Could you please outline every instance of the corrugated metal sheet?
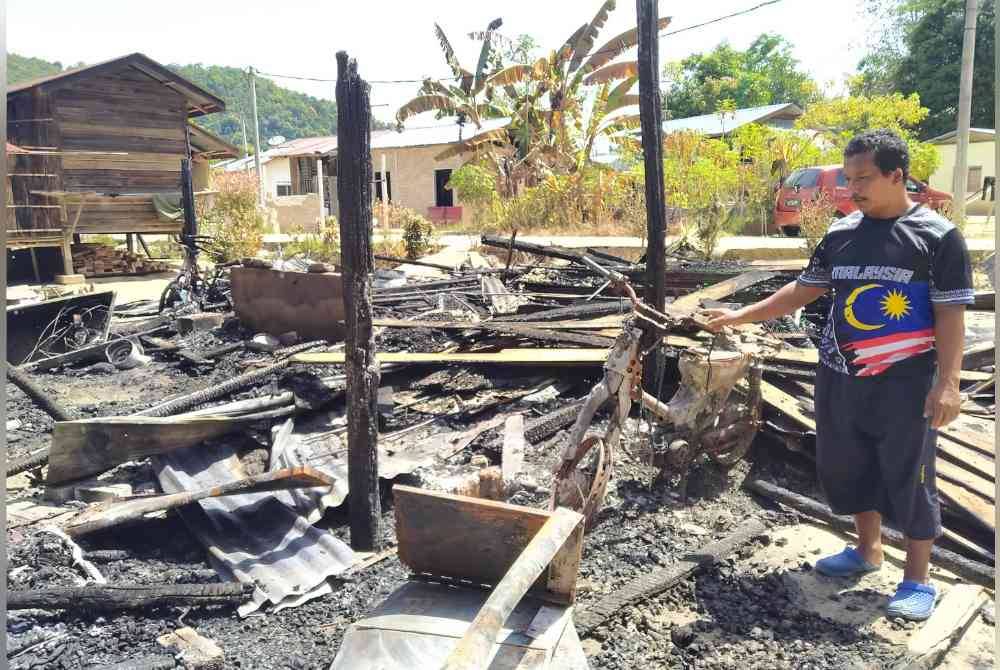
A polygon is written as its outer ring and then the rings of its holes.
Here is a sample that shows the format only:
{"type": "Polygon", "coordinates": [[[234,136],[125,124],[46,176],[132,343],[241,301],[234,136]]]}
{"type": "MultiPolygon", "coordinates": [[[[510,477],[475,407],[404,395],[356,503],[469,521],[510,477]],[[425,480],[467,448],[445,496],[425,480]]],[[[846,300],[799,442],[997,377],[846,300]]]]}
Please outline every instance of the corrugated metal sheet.
{"type": "MultiPolygon", "coordinates": [[[[662,131],[664,135],[681,131],[688,131],[697,132],[711,137],[718,136],[750,123],[759,123],[771,120],[776,126],[785,121],[790,128],[793,119],[802,115],[803,111],[793,103],[784,103],[772,105],[739,109],[731,114],[709,114],[664,121],[662,125],[662,131]]],[[[634,135],[641,134],[637,130],[634,135]]]]}
{"type": "MultiPolygon", "coordinates": [[[[342,573],[355,562],[354,551],[330,532],[316,528],[281,499],[291,502],[286,492],[226,496],[203,500],[182,509],[180,514],[192,531],[207,548],[215,567],[224,578],[257,585],[252,601],[238,609],[241,616],[252,613],[268,602],[276,606],[300,604],[331,590],[326,578],[342,573]]],[[[199,445],[163,456],[157,462],[157,473],[162,489],[167,493],[206,488],[243,478],[246,474],[232,447],[199,445]]]]}
{"type": "Polygon", "coordinates": [[[376,150],[453,144],[479,134],[507,126],[510,122],[510,118],[488,119],[483,121],[478,129],[473,123],[467,121],[461,128],[453,118],[431,120],[426,126],[415,125],[400,132],[395,130],[382,130],[371,133],[371,149],[376,150]]]}
{"type": "Polygon", "coordinates": [[[337,136],[317,136],[294,139],[283,143],[266,153],[272,158],[287,156],[312,155],[321,155],[337,149],[337,136]]]}
{"type": "MultiPolygon", "coordinates": [[[[412,670],[416,668],[441,668],[464,634],[489,595],[489,591],[474,588],[410,581],[398,589],[366,617],[350,626],[329,670],[412,670]]],[[[502,626],[484,668],[491,670],[585,670],[589,667],[579,639],[572,624],[572,607],[551,607],[529,596],[522,599],[502,626]],[[539,610],[555,610],[555,614],[533,629],[539,610]],[[533,636],[526,634],[530,628],[533,636]]]]}
{"type": "MultiPolygon", "coordinates": [[[[272,429],[272,449],[270,471],[307,464],[334,479],[336,483],[331,487],[302,488],[281,492],[288,496],[288,504],[310,521],[318,520],[327,509],[339,506],[347,496],[349,489],[348,479],[346,417],[343,411],[319,412],[311,417],[294,421],[290,419],[272,429]]],[[[390,481],[400,475],[434,463],[436,454],[441,453],[448,444],[436,436],[416,442],[406,438],[394,442],[381,435],[379,447],[379,478],[390,481]]]]}

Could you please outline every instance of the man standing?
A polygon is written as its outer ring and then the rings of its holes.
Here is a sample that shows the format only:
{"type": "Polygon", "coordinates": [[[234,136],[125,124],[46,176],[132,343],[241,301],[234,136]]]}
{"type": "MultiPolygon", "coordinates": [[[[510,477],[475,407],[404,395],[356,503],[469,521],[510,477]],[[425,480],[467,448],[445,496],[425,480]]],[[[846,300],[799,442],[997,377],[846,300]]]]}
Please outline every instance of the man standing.
{"type": "Polygon", "coordinates": [[[909,199],[906,188],[910,160],[906,143],[892,131],[876,130],[855,136],[844,150],[844,171],[857,211],[833,223],[799,278],[766,299],[738,310],[707,310],[710,329],[786,316],[833,289],[833,304],[822,337],[815,389],[818,479],[835,514],[853,514],[859,544],[817,561],[817,572],[843,578],[878,570],[882,564],[881,517],[896,523],[907,539],[904,579],[888,603],[887,615],[921,621],[932,614],[937,594],[928,577],[931,546],[942,530],[935,480],[936,430],[957,418],[961,402],[959,389],[964,333],[964,310],[974,297],[968,253],[960,231],[943,217],[909,199]]]}

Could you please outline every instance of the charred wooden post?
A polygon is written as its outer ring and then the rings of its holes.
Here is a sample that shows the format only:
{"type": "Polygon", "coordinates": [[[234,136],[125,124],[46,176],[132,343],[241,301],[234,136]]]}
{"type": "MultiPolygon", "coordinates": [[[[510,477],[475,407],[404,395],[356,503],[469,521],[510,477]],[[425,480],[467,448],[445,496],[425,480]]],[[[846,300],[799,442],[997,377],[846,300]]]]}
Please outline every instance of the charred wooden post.
{"type": "Polygon", "coordinates": [[[197,233],[197,224],[196,220],[191,167],[191,160],[184,157],[181,161],[182,196],[182,202],[184,213],[184,221],[181,238],[186,250],[185,255],[185,265],[196,266],[197,248],[195,244],[195,237],[197,233]]]}
{"type": "Polygon", "coordinates": [[[370,148],[370,126],[371,114],[368,85],[358,74],[356,60],[348,60],[347,52],[341,51],[336,54],[338,71],[336,94],[338,117],[337,190],[340,216],[345,314],[345,366],[347,391],[349,495],[351,542],[354,549],[371,551],[381,549],[380,504],[378,483],[377,424],[377,394],[381,374],[376,360],[372,323],[372,276],[374,263],[371,246],[372,224],[371,197],[372,170],[370,148]]]}
{"type": "MultiPolygon", "coordinates": [[[[666,303],[666,217],[664,187],[661,99],[659,85],[658,40],[659,26],[657,0],[636,0],[638,31],[638,64],[640,120],[644,162],[648,244],[646,260],[645,302],[658,311],[664,311],[666,303]]],[[[649,324],[644,324],[641,350],[646,351],[655,343],[657,335],[656,330],[649,324]]],[[[654,392],[656,364],[644,366],[644,386],[648,392],[654,392]]]]}

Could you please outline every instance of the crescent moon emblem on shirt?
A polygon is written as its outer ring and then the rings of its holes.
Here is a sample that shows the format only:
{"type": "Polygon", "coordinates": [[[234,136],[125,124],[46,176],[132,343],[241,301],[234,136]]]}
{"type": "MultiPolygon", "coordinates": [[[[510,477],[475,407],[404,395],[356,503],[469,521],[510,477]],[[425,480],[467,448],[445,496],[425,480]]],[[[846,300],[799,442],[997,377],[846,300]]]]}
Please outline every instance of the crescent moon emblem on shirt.
{"type": "Polygon", "coordinates": [[[862,322],[856,318],[853,309],[853,305],[860,294],[868,290],[881,287],[881,285],[873,283],[861,286],[853,290],[845,302],[844,313],[844,317],[847,322],[856,329],[870,331],[882,328],[886,324],[869,324],[862,322]]]}

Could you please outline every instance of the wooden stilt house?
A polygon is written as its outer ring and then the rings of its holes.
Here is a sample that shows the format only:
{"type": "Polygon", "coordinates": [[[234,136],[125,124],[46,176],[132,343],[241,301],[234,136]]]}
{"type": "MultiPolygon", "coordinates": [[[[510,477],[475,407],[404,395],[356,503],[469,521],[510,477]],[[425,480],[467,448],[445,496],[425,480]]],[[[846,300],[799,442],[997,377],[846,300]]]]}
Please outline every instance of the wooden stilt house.
{"type": "Polygon", "coordinates": [[[12,200],[7,226],[8,247],[60,246],[63,250],[65,274],[73,274],[70,246],[75,235],[100,233],[131,234],[180,234],[182,222],[162,220],[153,205],[153,195],[181,192],[181,159],[190,158],[195,162],[195,174],[207,174],[207,170],[198,171],[197,162],[239,154],[235,148],[201,129],[193,128],[188,119],[225,110],[225,102],[143,55],[138,53],[11,86],[7,98],[7,139],[29,152],[14,158],[11,180],[12,200]]]}

